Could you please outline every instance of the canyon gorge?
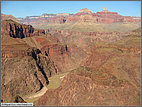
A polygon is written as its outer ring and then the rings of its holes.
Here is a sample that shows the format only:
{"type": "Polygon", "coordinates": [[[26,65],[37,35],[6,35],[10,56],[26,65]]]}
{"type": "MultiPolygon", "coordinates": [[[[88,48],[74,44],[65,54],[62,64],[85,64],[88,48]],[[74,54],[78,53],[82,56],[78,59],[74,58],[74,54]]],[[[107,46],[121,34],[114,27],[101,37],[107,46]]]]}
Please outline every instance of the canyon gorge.
{"type": "Polygon", "coordinates": [[[41,16],[20,18],[16,18],[11,15],[1,15],[1,65],[1,88],[2,92],[0,100],[6,103],[11,103],[15,102],[20,103],[32,103],[36,106],[72,106],[87,105],[91,106],[98,105],[102,106],[107,105],[118,105],[122,106],[139,105],[141,104],[141,59],[141,17],[123,16],[115,12],[110,12],[105,6],[102,11],[94,13],[89,9],[85,8],[80,10],[75,14],[62,13],[58,14],[44,14],[41,16]]]}

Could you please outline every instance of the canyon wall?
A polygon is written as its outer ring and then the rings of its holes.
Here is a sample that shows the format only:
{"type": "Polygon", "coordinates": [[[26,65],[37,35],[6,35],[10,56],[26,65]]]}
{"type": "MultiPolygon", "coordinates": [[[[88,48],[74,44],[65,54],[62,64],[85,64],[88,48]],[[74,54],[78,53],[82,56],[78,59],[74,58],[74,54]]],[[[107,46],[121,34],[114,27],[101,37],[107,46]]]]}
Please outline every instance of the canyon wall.
{"type": "Polygon", "coordinates": [[[44,35],[45,33],[45,31],[43,30],[38,29],[34,29],[31,25],[26,25],[13,22],[15,21],[9,20],[4,20],[3,22],[2,20],[1,27],[1,31],[2,35],[9,35],[10,37],[17,38],[22,38],[35,36],[44,35]]]}

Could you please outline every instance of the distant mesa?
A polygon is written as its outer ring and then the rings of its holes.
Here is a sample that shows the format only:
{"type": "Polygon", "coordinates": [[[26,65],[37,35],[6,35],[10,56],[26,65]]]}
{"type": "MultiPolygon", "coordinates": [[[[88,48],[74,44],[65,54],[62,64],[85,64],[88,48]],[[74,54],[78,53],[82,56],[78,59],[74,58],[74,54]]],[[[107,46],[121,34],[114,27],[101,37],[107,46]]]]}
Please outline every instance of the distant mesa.
{"type": "Polygon", "coordinates": [[[109,10],[105,7],[100,11],[95,13],[90,10],[91,9],[85,8],[81,9],[77,12],[79,13],[73,14],[65,13],[51,14],[47,14],[45,13],[40,16],[29,16],[25,18],[18,18],[18,19],[21,23],[34,25],[39,25],[39,24],[43,25],[48,23],[52,24],[50,23],[56,23],[60,24],[67,23],[78,22],[76,21],[80,22],[84,22],[99,23],[109,23],[107,24],[114,23],[122,23],[137,22],[141,22],[141,18],[140,17],[132,16],[134,17],[130,16],[123,16],[116,12],[107,11],[109,10]]]}
{"type": "Polygon", "coordinates": [[[57,16],[69,16],[69,13],[58,13],[57,16]]]}
{"type": "MultiPolygon", "coordinates": [[[[84,9],[80,9],[78,13],[91,13],[93,12],[89,9],[85,8],[84,9]]],[[[109,12],[105,6],[101,12],[109,12]]]]}
{"type": "Polygon", "coordinates": [[[82,9],[81,10],[80,8],[79,13],[92,13],[91,10],[90,10],[86,8],[82,9]]]}
{"type": "Polygon", "coordinates": [[[55,17],[57,15],[55,14],[45,14],[47,13],[43,14],[40,16],[38,17],[50,18],[51,17],[55,17]]]}

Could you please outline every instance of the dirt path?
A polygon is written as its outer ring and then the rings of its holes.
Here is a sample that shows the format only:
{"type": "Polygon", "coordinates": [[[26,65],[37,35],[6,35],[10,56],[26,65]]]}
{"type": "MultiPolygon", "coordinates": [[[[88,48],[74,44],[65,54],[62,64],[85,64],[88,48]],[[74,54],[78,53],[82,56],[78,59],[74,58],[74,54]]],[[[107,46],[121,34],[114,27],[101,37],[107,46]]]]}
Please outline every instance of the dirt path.
{"type": "Polygon", "coordinates": [[[47,87],[43,87],[41,90],[34,94],[25,98],[26,99],[30,99],[42,96],[44,94],[46,94],[44,93],[48,90],[47,87]]]}
{"type": "Polygon", "coordinates": [[[65,75],[61,77],[59,78],[62,79],[66,76],[65,75]]]}
{"type": "Polygon", "coordinates": [[[26,101],[29,101],[36,100],[36,98],[38,98],[46,93],[47,90],[54,87],[59,87],[57,86],[61,84],[60,83],[63,79],[67,73],[64,74],[56,75],[50,78],[49,77],[50,85],[49,83],[48,87],[44,87],[39,91],[36,93],[34,93],[30,95],[24,97],[22,98],[26,101]],[[55,82],[55,80],[56,80],[56,81],[55,82]]]}

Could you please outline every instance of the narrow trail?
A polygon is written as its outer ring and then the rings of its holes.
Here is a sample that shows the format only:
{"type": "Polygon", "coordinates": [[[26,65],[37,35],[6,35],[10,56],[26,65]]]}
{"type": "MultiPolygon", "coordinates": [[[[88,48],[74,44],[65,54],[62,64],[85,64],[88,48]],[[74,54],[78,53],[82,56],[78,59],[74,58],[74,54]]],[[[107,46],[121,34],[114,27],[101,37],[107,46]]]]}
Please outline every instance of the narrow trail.
{"type": "Polygon", "coordinates": [[[45,92],[49,89],[47,87],[43,87],[41,90],[34,94],[30,96],[25,97],[25,99],[30,99],[34,98],[39,97],[45,94],[45,92]]]}
{"type": "MultiPolygon", "coordinates": [[[[30,100],[40,97],[45,94],[48,89],[48,88],[44,86],[41,90],[33,94],[23,97],[23,99],[28,100],[30,100]]],[[[56,78],[58,78],[61,82],[65,76],[65,73],[63,76],[63,74],[59,76],[57,75],[56,74],[56,78]]],[[[52,84],[57,84],[56,83],[55,81],[51,79],[51,81],[50,79],[48,80],[53,82],[52,84]]],[[[53,78],[53,77],[52,76],[52,78],[53,78]]],[[[51,85],[51,84],[50,84],[50,85],[51,85]]]]}
{"type": "Polygon", "coordinates": [[[66,76],[65,75],[61,77],[59,78],[62,79],[66,76]]]}

